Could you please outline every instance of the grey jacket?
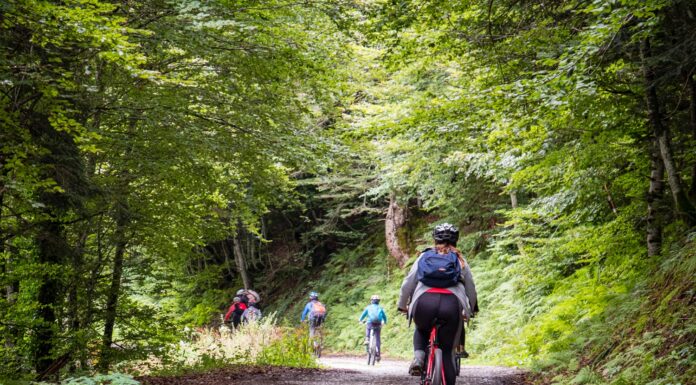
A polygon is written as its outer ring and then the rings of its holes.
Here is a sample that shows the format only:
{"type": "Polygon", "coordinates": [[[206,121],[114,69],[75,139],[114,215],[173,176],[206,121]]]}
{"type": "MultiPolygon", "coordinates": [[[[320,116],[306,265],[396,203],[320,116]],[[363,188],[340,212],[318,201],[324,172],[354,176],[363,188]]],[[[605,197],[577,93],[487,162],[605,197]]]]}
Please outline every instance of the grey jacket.
{"type": "MultiPolygon", "coordinates": [[[[422,257],[422,253],[414,262],[408,274],[404,279],[401,287],[399,300],[397,304],[399,309],[408,309],[408,315],[410,321],[413,317],[413,312],[421,295],[431,288],[417,280],[418,262],[422,257]]],[[[477,302],[477,294],[471,271],[467,262],[462,267],[462,271],[459,285],[447,288],[459,299],[462,317],[470,318],[474,316],[474,311],[478,309],[477,302]]]]}

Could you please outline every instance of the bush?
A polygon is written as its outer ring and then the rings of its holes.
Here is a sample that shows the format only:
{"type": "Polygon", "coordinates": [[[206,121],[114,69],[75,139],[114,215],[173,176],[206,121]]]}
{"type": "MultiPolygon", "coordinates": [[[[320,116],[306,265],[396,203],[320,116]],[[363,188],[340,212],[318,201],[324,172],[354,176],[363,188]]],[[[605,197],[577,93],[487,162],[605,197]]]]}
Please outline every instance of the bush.
{"type": "Polygon", "coordinates": [[[281,337],[276,339],[264,347],[258,355],[256,359],[256,364],[261,365],[301,367],[318,367],[314,357],[306,328],[286,328],[281,331],[281,337]]]}

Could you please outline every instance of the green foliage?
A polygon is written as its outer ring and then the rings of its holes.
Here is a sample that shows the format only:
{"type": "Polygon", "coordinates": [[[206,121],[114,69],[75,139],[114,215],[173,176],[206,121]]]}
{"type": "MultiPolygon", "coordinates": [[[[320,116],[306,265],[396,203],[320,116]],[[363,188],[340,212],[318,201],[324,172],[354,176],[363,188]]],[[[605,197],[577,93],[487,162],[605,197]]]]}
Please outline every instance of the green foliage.
{"type": "Polygon", "coordinates": [[[316,361],[313,355],[313,350],[308,331],[304,328],[296,328],[292,329],[285,329],[280,338],[273,341],[268,345],[263,348],[256,358],[256,364],[264,366],[305,367],[317,367],[316,361]]]}
{"type": "MultiPolygon", "coordinates": [[[[417,199],[421,208],[462,225],[467,235],[462,246],[471,251],[470,259],[481,294],[481,316],[475,320],[470,342],[476,359],[559,370],[558,382],[572,373],[576,383],[602,383],[612,376],[585,368],[588,349],[595,349],[597,363],[616,350],[632,351],[631,346],[614,347],[614,333],[631,334],[626,318],[657,295],[676,296],[672,289],[657,292],[643,290],[673,245],[682,241],[693,222],[687,214],[690,199],[676,197],[682,186],[674,178],[696,185],[689,146],[662,147],[657,162],[668,165],[670,156],[682,161],[671,174],[652,181],[655,138],[665,132],[691,143],[693,123],[685,113],[676,113],[663,132],[651,119],[658,110],[671,111],[696,105],[696,95],[682,87],[694,83],[692,69],[696,67],[696,47],[688,36],[693,32],[693,4],[678,1],[634,2],[556,2],[552,3],[407,1],[396,7],[390,2],[373,4],[376,16],[368,28],[386,47],[372,70],[373,82],[365,85],[367,96],[353,107],[359,112],[347,122],[377,145],[380,162],[380,183],[371,190],[377,196],[398,191],[404,200],[417,199]],[[662,258],[646,253],[646,232],[656,229],[663,234],[662,258]],[[649,188],[668,180],[673,199],[662,190],[646,198],[649,188]],[[654,89],[657,108],[645,103],[654,89]],[[664,39],[665,34],[678,34],[674,39],[664,39]]],[[[627,383],[648,383],[661,375],[640,362],[627,365],[641,373],[625,376],[627,383]]],[[[668,306],[654,309],[665,315],[679,313],[668,306]]],[[[644,329],[649,321],[643,315],[638,323],[644,329]]]]}
{"type": "Polygon", "coordinates": [[[409,355],[411,333],[393,308],[403,274],[383,249],[380,232],[388,196],[409,210],[409,220],[398,236],[410,251],[417,250],[432,221],[447,219],[462,227],[461,247],[470,261],[481,295],[481,314],[473,323],[468,346],[477,360],[540,368],[562,384],[675,384],[694,377],[691,302],[694,267],[692,230],[696,220],[696,134],[696,45],[693,1],[379,1],[375,2],[197,1],[8,0],[0,6],[0,285],[6,294],[0,297],[0,375],[27,379],[70,356],[72,370],[87,371],[149,359],[163,372],[175,366],[200,371],[232,363],[313,365],[299,331],[261,323],[229,338],[211,332],[201,335],[216,351],[204,351],[192,340],[176,346],[178,328],[214,323],[238,286],[253,285],[293,325],[309,290],[318,290],[329,307],[326,342],[330,350],[360,353],[363,327],[354,322],[372,293],[380,294],[391,319],[383,334],[385,354],[409,355]],[[252,349],[241,343],[265,330],[275,335],[252,349]]]}
{"type": "Polygon", "coordinates": [[[3,129],[0,135],[0,281],[9,294],[0,299],[3,327],[0,372],[12,377],[46,369],[54,360],[70,355],[84,371],[97,361],[104,371],[114,361],[143,358],[172,341],[173,324],[205,324],[226,299],[223,291],[207,290],[232,285],[238,278],[233,255],[212,256],[200,250],[242,234],[260,235],[261,219],[271,208],[296,201],[291,174],[298,169],[311,170],[326,164],[333,147],[328,129],[314,123],[333,112],[344,78],[339,66],[351,52],[342,48],[345,36],[334,23],[335,9],[276,0],[261,6],[254,2],[139,1],[130,3],[83,0],[55,3],[39,1],[3,1],[0,24],[0,104],[3,129]]]}

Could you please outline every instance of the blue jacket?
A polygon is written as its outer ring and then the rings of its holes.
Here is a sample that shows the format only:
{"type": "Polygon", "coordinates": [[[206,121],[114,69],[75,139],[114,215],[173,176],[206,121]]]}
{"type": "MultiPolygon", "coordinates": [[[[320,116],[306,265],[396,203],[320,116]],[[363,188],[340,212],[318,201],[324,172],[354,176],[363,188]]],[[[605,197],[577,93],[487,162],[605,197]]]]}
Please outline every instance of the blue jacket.
{"type": "Polygon", "coordinates": [[[316,300],[311,300],[313,301],[309,301],[305,306],[303,311],[301,315],[301,321],[304,321],[308,314],[310,314],[312,307],[313,302],[320,302],[316,300]]]}
{"type": "Polygon", "coordinates": [[[376,304],[369,304],[365,309],[360,317],[359,321],[363,321],[369,315],[373,315],[371,316],[378,315],[376,320],[372,319],[368,319],[368,321],[373,322],[387,323],[387,317],[383,309],[380,305],[376,304]]]}

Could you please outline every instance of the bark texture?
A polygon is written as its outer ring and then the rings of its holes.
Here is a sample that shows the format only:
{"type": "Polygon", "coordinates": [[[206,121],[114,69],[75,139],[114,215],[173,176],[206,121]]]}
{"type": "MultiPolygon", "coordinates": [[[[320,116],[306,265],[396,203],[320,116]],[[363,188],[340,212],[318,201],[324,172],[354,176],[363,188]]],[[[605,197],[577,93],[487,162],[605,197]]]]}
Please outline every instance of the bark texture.
{"type": "MultiPolygon", "coordinates": [[[[693,143],[696,144],[696,82],[691,75],[687,75],[687,84],[689,88],[690,92],[690,122],[692,138],[693,143]]],[[[691,187],[689,193],[689,197],[692,202],[696,202],[696,162],[692,166],[691,183],[691,187]]]]}
{"type": "Polygon", "coordinates": [[[102,341],[102,348],[99,363],[99,370],[102,372],[108,372],[111,359],[111,346],[113,342],[113,332],[117,315],[118,300],[121,289],[121,285],[125,255],[128,242],[126,234],[127,228],[130,223],[130,214],[127,202],[117,202],[115,209],[115,218],[116,224],[115,235],[115,248],[111,284],[107,298],[105,314],[105,323],[102,341]]]}
{"type": "Polygon", "coordinates": [[[648,209],[647,220],[647,249],[649,257],[659,256],[662,244],[662,225],[659,219],[659,205],[664,191],[664,165],[660,157],[656,137],[651,142],[651,152],[650,156],[651,162],[651,171],[649,188],[647,196],[648,209]]]}
{"type": "Polygon", "coordinates": [[[696,209],[690,201],[683,184],[674,158],[669,127],[664,124],[655,82],[654,70],[647,61],[650,57],[650,44],[648,40],[645,40],[641,48],[643,59],[643,69],[646,92],[646,102],[648,113],[648,117],[658,144],[660,155],[663,161],[668,183],[677,209],[690,226],[696,225],[696,209]]]}
{"type": "Polygon", "coordinates": [[[233,250],[235,258],[235,262],[239,273],[242,279],[243,284],[246,289],[250,289],[252,287],[252,283],[248,274],[246,263],[240,240],[239,239],[239,233],[233,237],[233,250]]]}
{"type": "Polygon", "coordinates": [[[386,246],[391,256],[396,259],[397,262],[400,267],[404,266],[409,257],[408,253],[402,246],[399,238],[400,230],[404,227],[407,222],[408,216],[407,208],[403,208],[398,203],[395,194],[391,194],[385,222],[385,228],[386,246]]]}

